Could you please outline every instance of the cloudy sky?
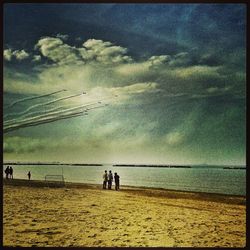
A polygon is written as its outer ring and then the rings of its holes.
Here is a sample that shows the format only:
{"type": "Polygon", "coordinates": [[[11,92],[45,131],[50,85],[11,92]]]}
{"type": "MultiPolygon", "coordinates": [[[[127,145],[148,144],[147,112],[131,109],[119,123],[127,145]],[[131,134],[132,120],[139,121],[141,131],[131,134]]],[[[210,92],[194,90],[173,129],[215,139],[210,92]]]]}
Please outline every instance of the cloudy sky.
{"type": "Polygon", "coordinates": [[[244,4],[4,4],[4,161],[47,161],[100,163],[209,164],[245,164],[246,150],[246,40],[246,9],[244,4]]]}

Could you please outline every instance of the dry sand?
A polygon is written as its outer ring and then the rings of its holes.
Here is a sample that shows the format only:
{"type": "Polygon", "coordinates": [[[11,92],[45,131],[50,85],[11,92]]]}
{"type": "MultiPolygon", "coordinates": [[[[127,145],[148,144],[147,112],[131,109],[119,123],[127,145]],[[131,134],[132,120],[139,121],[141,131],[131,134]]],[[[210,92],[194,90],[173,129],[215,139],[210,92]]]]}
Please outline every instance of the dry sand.
{"type": "Polygon", "coordinates": [[[227,196],[201,193],[181,192],[162,190],[123,187],[121,191],[109,190],[102,190],[100,185],[83,185],[69,184],[62,188],[53,188],[43,187],[42,182],[31,182],[27,187],[27,181],[8,181],[15,185],[6,185],[6,180],[3,188],[3,246],[50,246],[113,247],[246,247],[246,212],[245,197],[227,196]]]}

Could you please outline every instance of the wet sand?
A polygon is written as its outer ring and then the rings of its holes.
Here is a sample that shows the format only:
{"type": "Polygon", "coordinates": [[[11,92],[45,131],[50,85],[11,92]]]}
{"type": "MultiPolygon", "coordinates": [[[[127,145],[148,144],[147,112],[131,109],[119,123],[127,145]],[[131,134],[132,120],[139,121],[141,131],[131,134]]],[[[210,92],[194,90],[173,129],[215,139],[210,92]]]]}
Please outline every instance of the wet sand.
{"type": "Polygon", "coordinates": [[[64,188],[45,187],[44,182],[40,181],[4,180],[3,193],[3,246],[21,246],[25,247],[38,246],[67,247],[71,246],[88,247],[246,247],[246,197],[175,191],[129,187],[122,187],[121,191],[109,190],[102,190],[100,185],[74,184],[69,182],[64,188]]]}

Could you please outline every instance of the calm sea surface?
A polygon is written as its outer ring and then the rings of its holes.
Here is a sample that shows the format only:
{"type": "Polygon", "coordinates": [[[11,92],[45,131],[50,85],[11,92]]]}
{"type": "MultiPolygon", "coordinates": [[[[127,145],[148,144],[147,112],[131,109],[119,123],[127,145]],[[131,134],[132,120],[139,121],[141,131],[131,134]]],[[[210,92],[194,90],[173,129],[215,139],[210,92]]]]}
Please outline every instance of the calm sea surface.
{"type": "MultiPolygon", "coordinates": [[[[104,170],[110,170],[114,173],[117,172],[120,176],[121,189],[123,184],[124,185],[161,188],[186,191],[199,191],[203,192],[227,194],[242,195],[246,195],[246,170],[238,169],[225,169],[218,167],[207,167],[177,168],[165,168],[143,167],[116,167],[111,165],[95,166],[89,166],[47,165],[13,165],[14,174],[14,178],[19,179],[27,179],[27,175],[28,171],[31,171],[31,179],[36,180],[44,180],[46,175],[60,175],[63,173],[65,181],[68,182],[102,184],[102,177],[104,170]]],[[[2,168],[5,169],[6,165],[2,168]]]]}

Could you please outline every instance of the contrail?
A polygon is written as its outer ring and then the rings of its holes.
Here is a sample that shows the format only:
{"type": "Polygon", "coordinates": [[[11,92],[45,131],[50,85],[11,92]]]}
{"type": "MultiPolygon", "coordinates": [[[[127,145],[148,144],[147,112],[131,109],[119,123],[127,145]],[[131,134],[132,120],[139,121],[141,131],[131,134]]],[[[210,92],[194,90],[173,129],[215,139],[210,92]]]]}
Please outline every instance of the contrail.
{"type": "MultiPolygon", "coordinates": [[[[22,121],[24,121],[23,117],[24,118],[29,119],[33,119],[38,117],[42,117],[50,115],[54,115],[62,113],[88,107],[96,104],[100,104],[103,102],[99,101],[95,101],[97,102],[90,102],[83,105],[78,106],[69,108],[69,106],[60,106],[53,109],[47,110],[46,113],[45,113],[41,111],[34,112],[28,113],[27,114],[17,118],[5,121],[4,124],[5,125],[22,121]],[[39,115],[34,117],[28,117],[31,115],[39,115]],[[53,111],[58,111],[56,110],[60,110],[60,111],[56,112],[53,111]],[[65,110],[61,110],[59,109],[63,109],[65,110]]],[[[19,113],[19,115],[22,114],[24,113],[19,113]]]]}
{"type": "Polygon", "coordinates": [[[37,104],[34,105],[30,107],[22,112],[18,113],[9,114],[3,117],[6,118],[12,116],[20,115],[21,116],[28,113],[30,111],[36,108],[52,104],[53,103],[59,102],[59,101],[68,99],[73,98],[78,96],[82,96],[80,95],[85,94],[85,92],[82,92],[84,93],[68,96],[64,97],[53,100],[48,102],[37,104]]]}
{"type": "MultiPolygon", "coordinates": [[[[4,124],[9,124],[17,122],[21,119],[26,118],[26,119],[29,118],[35,117],[40,115],[49,114],[47,113],[52,112],[60,110],[67,108],[69,108],[68,104],[67,106],[61,106],[48,110],[47,109],[45,114],[44,110],[35,111],[35,112],[26,113],[23,115],[17,118],[6,120],[8,121],[4,121],[4,124]]],[[[11,116],[23,114],[24,113],[14,113],[12,114],[8,115],[11,116]]],[[[7,115],[6,117],[8,117],[7,115]]]]}
{"type": "MultiPolygon", "coordinates": [[[[3,132],[6,133],[22,128],[33,126],[37,126],[38,125],[52,122],[57,121],[61,119],[64,119],[73,117],[73,115],[69,116],[65,116],[60,118],[49,118],[41,120],[39,120],[35,122],[29,122],[22,124],[15,124],[7,127],[3,129],[3,132]]],[[[75,116],[77,116],[76,114],[75,116]]]]}
{"type": "Polygon", "coordinates": [[[49,122],[57,121],[63,119],[70,118],[76,116],[80,116],[78,115],[84,114],[84,111],[73,112],[66,115],[64,115],[53,117],[47,117],[40,119],[28,121],[21,123],[14,124],[7,126],[3,129],[4,134],[5,133],[16,130],[20,128],[28,127],[30,126],[34,126],[46,123],[51,123],[49,122]]]}
{"type": "MultiPolygon", "coordinates": [[[[109,104],[99,105],[102,104],[102,100],[111,99],[109,98],[104,98],[104,99],[94,102],[87,103],[83,105],[78,106],[64,109],[64,108],[69,106],[63,106],[57,107],[53,109],[48,110],[46,113],[41,114],[41,111],[39,111],[31,113],[27,113],[28,117],[21,117],[4,122],[4,124],[3,133],[7,133],[18,129],[32,126],[36,126],[42,124],[49,123],[57,121],[64,119],[67,119],[80,116],[81,115],[88,115],[87,111],[107,106],[109,104]],[[39,115],[34,116],[35,113],[39,115]],[[98,105],[96,106],[92,107],[94,106],[92,105],[98,105]],[[86,107],[91,107],[89,108],[86,107]]],[[[64,97],[58,99],[65,99],[72,98],[72,97],[80,95],[81,94],[76,94],[78,95],[64,97]]],[[[53,102],[57,100],[52,101],[53,102]]]]}
{"type": "MultiPolygon", "coordinates": [[[[5,133],[16,130],[17,129],[31,126],[35,126],[41,124],[48,123],[64,119],[66,119],[79,116],[81,115],[85,115],[86,114],[85,111],[87,110],[78,110],[74,112],[67,112],[66,114],[60,113],[60,115],[58,116],[51,116],[51,115],[43,117],[35,117],[32,119],[28,119],[18,123],[14,123],[7,126],[3,129],[4,133],[5,133]]],[[[91,108],[88,110],[104,107],[108,105],[101,105],[103,106],[99,106],[91,108]]]]}
{"type": "MultiPolygon", "coordinates": [[[[73,111],[82,110],[84,110],[83,109],[96,104],[100,104],[102,102],[93,102],[91,103],[90,103],[67,109],[55,112],[53,112],[54,110],[51,112],[43,114],[36,116],[31,117],[23,119],[18,118],[20,119],[19,120],[15,119],[9,120],[5,122],[4,121],[4,125],[12,125],[20,123],[24,123],[28,122],[35,121],[38,119],[40,119],[48,117],[55,117],[59,115],[70,113],[73,111]]],[[[21,118],[23,118],[22,116],[21,118]]]]}
{"type": "Polygon", "coordinates": [[[80,96],[84,94],[84,91],[83,93],[69,96],[64,97],[51,101],[44,104],[44,105],[48,105],[59,101],[69,99],[75,97],[80,96]]]}
{"type": "MultiPolygon", "coordinates": [[[[70,112],[65,114],[61,114],[60,116],[52,116],[42,117],[44,118],[38,117],[41,119],[26,120],[25,122],[21,123],[13,124],[6,127],[3,130],[4,133],[10,132],[18,129],[21,128],[32,126],[34,126],[46,123],[50,123],[56,121],[58,121],[64,119],[68,119],[74,117],[76,117],[82,115],[86,115],[85,110],[81,110],[81,111],[70,112]]],[[[100,106],[91,108],[89,109],[94,109],[107,106],[108,105],[104,105],[100,106]]]]}
{"type": "Polygon", "coordinates": [[[6,107],[12,107],[18,103],[27,101],[36,99],[45,97],[53,95],[61,92],[66,91],[66,89],[65,89],[58,91],[42,95],[29,97],[17,100],[18,101],[13,102],[8,106],[6,107]]]}
{"type": "MultiPolygon", "coordinates": [[[[40,115],[45,113],[44,110],[40,110],[40,111],[31,112],[23,115],[23,116],[20,117],[22,118],[27,118],[33,115],[40,115]]],[[[67,108],[71,107],[69,106],[74,106],[72,105],[67,105],[63,106],[60,106],[52,109],[46,110],[46,114],[47,113],[60,110],[67,108]]]]}

